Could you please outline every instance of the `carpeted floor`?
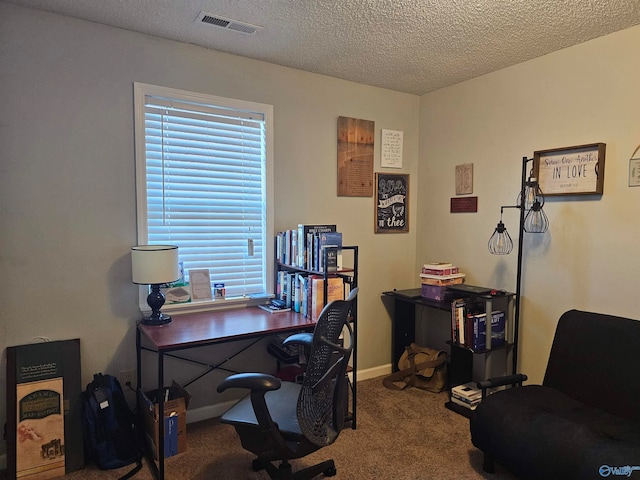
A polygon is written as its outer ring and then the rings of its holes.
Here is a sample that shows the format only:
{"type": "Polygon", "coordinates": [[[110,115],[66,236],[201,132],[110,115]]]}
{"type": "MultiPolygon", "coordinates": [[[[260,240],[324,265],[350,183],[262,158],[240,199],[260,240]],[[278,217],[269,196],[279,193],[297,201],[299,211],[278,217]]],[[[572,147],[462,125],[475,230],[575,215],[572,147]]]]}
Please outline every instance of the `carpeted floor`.
{"type": "MultiPolygon", "coordinates": [[[[383,388],[382,377],[358,382],[357,430],[344,429],[334,444],[302,459],[292,461],[294,470],[331,458],[335,460],[337,471],[336,479],[363,480],[416,480],[431,479],[444,480],[477,479],[512,480],[516,478],[497,465],[495,473],[490,475],[482,471],[482,454],[471,444],[468,419],[444,408],[447,393],[435,394],[416,389],[393,391],[383,388]]],[[[243,450],[234,429],[214,419],[187,425],[188,451],[165,461],[166,480],[268,480],[266,472],[252,472],[251,467],[252,455],[243,450]]],[[[64,480],[84,480],[117,479],[128,471],[130,467],[109,471],[101,471],[89,464],[84,469],[64,476],[64,480]]],[[[154,478],[146,462],[141,470],[133,479],[148,480],[154,478]]]]}

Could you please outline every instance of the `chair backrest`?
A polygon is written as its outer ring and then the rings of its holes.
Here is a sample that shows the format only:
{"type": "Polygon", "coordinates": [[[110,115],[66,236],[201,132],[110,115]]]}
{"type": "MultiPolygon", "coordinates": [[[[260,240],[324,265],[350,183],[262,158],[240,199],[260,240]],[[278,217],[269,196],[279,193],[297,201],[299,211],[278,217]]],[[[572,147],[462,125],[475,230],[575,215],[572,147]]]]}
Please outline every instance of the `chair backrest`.
{"type": "Polygon", "coordinates": [[[570,310],[562,315],[558,323],[551,350],[543,384],[556,389],[579,401],[623,418],[640,421],[640,367],[640,321],[608,315],[574,310],[570,310]]]}
{"type": "Polygon", "coordinates": [[[302,386],[297,405],[297,415],[299,424],[306,438],[316,445],[325,446],[334,442],[343,426],[348,402],[348,383],[346,379],[346,372],[353,345],[353,331],[349,321],[349,315],[353,307],[358,290],[354,288],[347,299],[334,301],[324,307],[315,326],[314,333],[302,386]],[[337,344],[345,326],[348,333],[343,340],[344,346],[337,344]]]}

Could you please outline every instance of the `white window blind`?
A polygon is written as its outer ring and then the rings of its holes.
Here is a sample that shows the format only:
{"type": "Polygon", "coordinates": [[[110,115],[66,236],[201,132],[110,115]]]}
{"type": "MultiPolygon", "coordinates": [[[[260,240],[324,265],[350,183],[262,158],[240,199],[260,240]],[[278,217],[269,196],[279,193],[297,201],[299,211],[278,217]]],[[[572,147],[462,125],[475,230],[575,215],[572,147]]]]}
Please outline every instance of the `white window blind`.
{"type": "Polygon", "coordinates": [[[139,94],[143,99],[144,163],[144,182],[138,181],[138,188],[145,188],[144,225],[139,239],[149,244],[177,244],[187,280],[189,269],[209,269],[211,283],[225,283],[227,298],[259,294],[267,291],[267,247],[267,157],[266,132],[267,112],[233,106],[233,101],[217,102],[217,97],[209,97],[164,89],[159,94],[141,85],[139,94]]]}

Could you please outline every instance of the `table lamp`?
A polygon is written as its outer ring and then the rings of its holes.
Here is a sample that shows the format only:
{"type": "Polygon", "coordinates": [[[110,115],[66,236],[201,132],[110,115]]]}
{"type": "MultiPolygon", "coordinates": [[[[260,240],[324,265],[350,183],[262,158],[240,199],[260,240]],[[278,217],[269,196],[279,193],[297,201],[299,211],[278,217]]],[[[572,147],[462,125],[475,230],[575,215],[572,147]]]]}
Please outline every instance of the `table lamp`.
{"type": "Polygon", "coordinates": [[[162,314],[160,310],[165,302],[165,298],[160,289],[160,285],[176,281],[180,276],[180,272],[178,260],[178,247],[171,245],[138,245],[131,248],[132,272],[132,283],[151,286],[151,291],[147,298],[147,302],[152,311],[150,317],[143,317],[142,324],[147,325],[163,325],[171,322],[171,316],[162,314]]]}

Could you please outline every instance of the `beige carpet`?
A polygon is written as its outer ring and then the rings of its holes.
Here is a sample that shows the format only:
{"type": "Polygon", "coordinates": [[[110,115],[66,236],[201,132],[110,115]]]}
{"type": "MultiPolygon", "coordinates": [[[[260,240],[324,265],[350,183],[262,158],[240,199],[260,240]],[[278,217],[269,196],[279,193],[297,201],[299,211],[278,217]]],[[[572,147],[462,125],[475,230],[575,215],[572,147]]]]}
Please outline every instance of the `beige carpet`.
{"type": "MultiPolygon", "coordinates": [[[[483,479],[510,480],[515,478],[498,466],[495,474],[490,475],[482,472],[482,454],[471,444],[468,419],[444,408],[447,393],[435,394],[414,389],[403,391],[389,391],[382,386],[381,377],[358,382],[357,430],[345,429],[332,446],[322,449],[305,458],[292,462],[294,470],[333,457],[338,472],[334,479],[363,480],[483,479]]],[[[167,480],[181,479],[206,480],[268,480],[266,472],[252,472],[251,467],[252,455],[243,450],[233,428],[214,419],[187,425],[188,451],[169,459],[165,463],[167,480]]],[[[112,471],[101,471],[90,465],[84,469],[64,476],[65,480],[83,480],[116,479],[128,471],[130,467],[112,471]]],[[[143,469],[133,478],[137,480],[153,479],[151,471],[145,462],[143,469]]]]}

